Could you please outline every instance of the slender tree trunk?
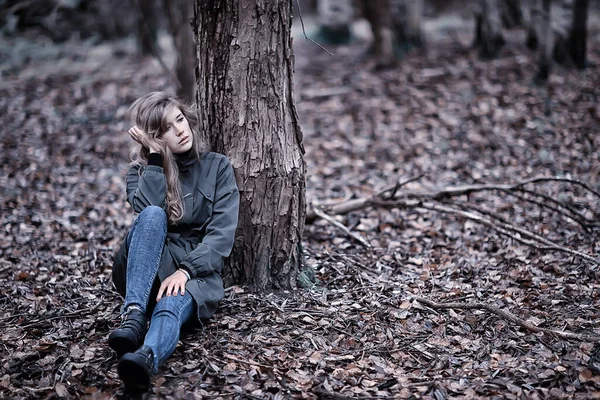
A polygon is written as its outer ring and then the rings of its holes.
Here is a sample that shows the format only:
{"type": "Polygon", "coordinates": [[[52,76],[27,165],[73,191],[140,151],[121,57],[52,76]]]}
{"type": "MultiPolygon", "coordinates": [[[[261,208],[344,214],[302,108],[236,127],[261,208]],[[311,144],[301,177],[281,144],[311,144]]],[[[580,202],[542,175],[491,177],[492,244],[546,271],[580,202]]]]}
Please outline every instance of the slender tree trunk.
{"type": "Polygon", "coordinates": [[[389,0],[390,2],[394,36],[396,44],[401,49],[409,49],[415,47],[419,47],[423,45],[424,41],[422,29],[422,22],[424,5],[423,0],[389,0]]]}
{"type": "Polygon", "coordinates": [[[475,46],[479,48],[481,56],[485,58],[492,58],[496,56],[505,42],[502,33],[502,27],[498,0],[479,0],[475,9],[476,29],[475,38],[475,46]]]}
{"type": "Polygon", "coordinates": [[[197,101],[201,132],[215,151],[226,154],[232,162],[240,191],[240,217],[234,251],[225,269],[224,277],[227,285],[236,282],[246,282],[258,290],[295,287],[300,262],[300,242],[305,220],[305,166],[303,155],[302,135],[294,103],[293,88],[293,60],[291,29],[292,3],[288,0],[195,0],[194,17],[199,59],[197,101]]]}
{"type": "Polygon", "coordinates": [[[551,0],[532,0],[531,21],[532,25],[535,30],[538,41],[538,72],[534,79],[536,83],[541,84],[547,81],[551,70],[553,47],[553,36],[551,20],[551,0]]]}
{"type": "Polygon", "coordinates": [[[351,32],[351,27],[355,14],[354,0],[317,0],[317,7],[318,23],[320,27],[319,40],[327,44],[345,44],[350,42],[352,37],[351,32]]]}
{"type": "Polygon", "coordinates": [[[501,16],[502,24],[505,28],[510,29],[523,24],[523,18],[520,5],[521,0],[502,0],[500,4],[501,6],[501,16]]]}
{"type": "Polygon", "coordinates": [[[177,61],[175,69],[175,73],[178,83],[177,94],[188,102],[195,102],[196,83],[194,70],[196,63],[195,47],[193,33],[191,23],[192,22],[193,0],[164,0],[163,4],[166,11],[169,22],[169,30],[172,36],[177,53],[177,61]]]}
{"type": "Polygon", "coordinates": [[[373,51],[378,67],[384,67],[392,65],[395,62],[393,41],[392,20],[390,10],[390,5],[388,0],[365,0],[363,4],[365,16],[370,23],[373,34],[373,51]]]}
{"type": "Polygon", "coordinates": [[[137,27],[137,36],[139,52],[142,56],[155,55],[158,51],[158,45],[157,41],[158,33],[158,17],[156,12],[155,3],[153,0],[133,0],[138,9],[139,15],[137,27]]]}
{"type": "Polygon", "coordinates": [[[568,43],[568,47],[570,51],[570,55],[573,62],[576,67],[581,69],[586,66],[587,27],[588,12],[589,6],[589,0],[575,0],[574,4],[573,17],[569,33],[568,43]]]}

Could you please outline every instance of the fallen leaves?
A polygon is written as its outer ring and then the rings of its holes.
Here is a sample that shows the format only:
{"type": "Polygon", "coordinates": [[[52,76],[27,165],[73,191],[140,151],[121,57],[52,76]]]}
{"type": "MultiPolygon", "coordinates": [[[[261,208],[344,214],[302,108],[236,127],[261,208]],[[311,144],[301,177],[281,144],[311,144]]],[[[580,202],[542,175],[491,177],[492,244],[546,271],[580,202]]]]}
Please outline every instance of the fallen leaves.
{"type": "MultiPolygon", "coordinates": [[[[534,250],[475,223],[429,211],[369,208],[333,217],[368,242],[372,249],[362,248],[323,220],[307,227],[304,238],[305,264],[315,269],[318,282],[312,290],[258,295],[242,287],[229,288],[217,316],[202,328],[185,331],[173,356],[153,381],[152,394],[157,397],[186,398],[435,398],[600,398],[598,373],[586,365],[594,351],[590,343],[569,342],[536,335],[480,310],[436,311],[413,300],[423,295],[441,302],[485,302],[507,309],[538,327],[553,327],[576,332],[598,332],[598,267],[564,254],[534,250]]],[[[120,302],[110,283],[112,256],[133,219],[125,203],[123,175],[127,166],[126,108],[133,99],[147,91],[168,88],[159,68],[128,55],[110,62],[121,74],[100,68],[86,78],[67,72],[24,78],[12,75],[0,88],[2,139],[0,150],[1,223],[0,228],[0,353],[0,396],[25,398],[86,397],[102,399],[121,394],[114,356],[106,345],[106,335],[117,325],[120,302]]],[[[305,136],[308,168],[307,195],[321,204],[373,195],[402,177],[425,176],[403,189],[428,189],[486,182],[507,183],[536,176],[556,175],[574,177],[599,189],[598,120],[590,110],[597,108],[599,47],[590,40],[591,67],[583,72],[557,70],[551,79],[552,98],[528,84],[532,56],[510,45],[498,63],[479,62],[468,49],[455,43],[432,44],[427,52],[413,53],[394,70],[372,73],[368,61],[355,61],[364,44],[343,47],[334,59],[307,45],[296,44],[298,111],[305,136]]],[[[588,234],[575,222],[518,198],[481,193],[459,199],[462,205],[496,215],[565,245],[594,255],[600,252],[597,229],[588,234]]],[[[590,220],[599,220],[600,204],[590,195],[564,184],[542,184],[543,192],[590,220]]]]}

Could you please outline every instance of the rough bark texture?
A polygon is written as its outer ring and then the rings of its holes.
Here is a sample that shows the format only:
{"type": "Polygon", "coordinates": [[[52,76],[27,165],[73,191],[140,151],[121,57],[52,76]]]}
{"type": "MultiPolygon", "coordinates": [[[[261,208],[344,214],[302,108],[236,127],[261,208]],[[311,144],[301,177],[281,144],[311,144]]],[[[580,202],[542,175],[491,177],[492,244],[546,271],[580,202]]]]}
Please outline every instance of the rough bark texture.
{"type": "Polygon", "coordinates": [[[485,58],[491,58],[496,56],[505,42],[501,31],[502,27],[498,0],[479,0],[475,10],[476,25],[475,44],[480,50],[480,55],[485,58]]]}
{"type": "Polygon", "coordinates": [[[226,284],[246,282],[258,290],[294,287],[300,261],[299,249],[305,214],[305,164],[303,158],[302,136],[294,103],[293,90],[293,58],[291,32],[292,3],[288,0],[195,0],[194,14],[198,68],[197,104],[201,131],[214,150],[226,154],[233,164],[240,191],[240,217],[235,247],[224,273],[226,284]]]}
{"type": "Polygon", "coordinates": [[[364,0],[364,11],[366,19],[369,21],[373,34],[373,52],[377,62],[378,66],[382,67],[392,65],[394,62],[393,33],[392,28],[392,19],[390,11],[390,5],[388,0],[364,0]]]}
{"type": "Polygon", "coordinates": [[[194,39],[191,24],[193,7],[192,0],[164,0],[163,4],[166,11],[169,22],[169,30],[173,38],[174,44],[178,55],[175,73],[178,83],[177,94],[190,103],[195,101],[196,82],[194,69],[196,64],[194,39]]]}

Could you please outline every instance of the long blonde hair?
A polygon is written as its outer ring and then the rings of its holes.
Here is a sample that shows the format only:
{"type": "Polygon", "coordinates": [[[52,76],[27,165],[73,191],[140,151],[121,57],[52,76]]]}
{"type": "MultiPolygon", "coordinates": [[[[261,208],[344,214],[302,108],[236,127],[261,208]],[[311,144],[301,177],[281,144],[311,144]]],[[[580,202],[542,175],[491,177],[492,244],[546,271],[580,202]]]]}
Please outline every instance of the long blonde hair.
{"type": "MultiPolygon", "coordinates": [[[[178,107],[187,120],[194,136],[192,150],[198,158],[205,149],[197,129],[198,120],[195,112],[191,107],[178,99],[164,92],[151,92],[134,101],[129,109],[129,113],[133,123],[159,143],[164,150],[163,155],[163,166],[167,182],[167,195],[166,199],[167,205],[166,209],[169,223],[176,224],[182,219],[184,211],[181,187],[179,176],[179,169],[174,155],[162,140],[161,136],[167,129],[166,112],[172,107],[178,107]]],[[[149,149],[140,145],[135,147],[131,153],[132,166],[142,167],[148,164],[149,149]]]]}

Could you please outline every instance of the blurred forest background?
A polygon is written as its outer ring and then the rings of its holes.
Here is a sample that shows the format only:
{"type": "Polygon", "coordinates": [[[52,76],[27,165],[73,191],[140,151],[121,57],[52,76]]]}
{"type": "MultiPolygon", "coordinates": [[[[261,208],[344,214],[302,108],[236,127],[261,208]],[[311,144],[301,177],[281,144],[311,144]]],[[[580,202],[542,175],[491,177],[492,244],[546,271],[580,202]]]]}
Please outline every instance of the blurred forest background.
{"type": "MultiPolygon", "coordinates": [[[[304,266],[299,281],[304,290],[258,294],[243,286],[231,286],[216,317],[203,328],[186,333],[169,363],[155,379],[150,397],[251,399],[284,398],[372,399],[387,398],[600,398],[599,304],[600,202],[600,7],[598,2],[576,0],[388,1],[304,1],[294,3],[294,93],[306,151],[308,219],[303,238],[304,266]]],[[[110,280],[113,253],[135,218],[125,200],[124,176],[128,163],[127,109],[133,100],[151,90],[166,90],[194,100],[195,79],[191,3],[184,1],[0,0],[0,398],[110,398],[123,394],[106,336],[118,323],[120,302],[110,280]]]]}

